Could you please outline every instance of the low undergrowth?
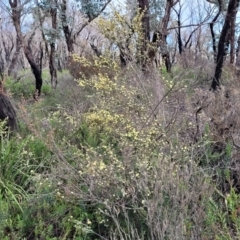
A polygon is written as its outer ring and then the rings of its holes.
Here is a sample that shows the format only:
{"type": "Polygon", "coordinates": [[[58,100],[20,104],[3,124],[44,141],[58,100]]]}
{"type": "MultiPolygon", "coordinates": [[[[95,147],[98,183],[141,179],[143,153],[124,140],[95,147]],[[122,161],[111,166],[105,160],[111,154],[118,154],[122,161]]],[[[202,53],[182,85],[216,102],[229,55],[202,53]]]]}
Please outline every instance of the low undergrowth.
{"type": "Polygon", "coordinates": [[[1,160],[0,177],[0,239],[145,239],[240,239],[239,205],[239,192],[233,183],[233,176],[230,170],[233,148],[231,141],[224,140],[226,144],[216,151],[216,139],[213,133],[210,121],[201,120],[202,128],[194,114],[195,106],[192,102],[192,85],[190,91],[185,82],[179,83],[175,75],[173,81],[161,79],[161,74],[156,72],[154,82],[151,75],[141,75],[135,66],[131,66],[123,72],[111,58],[102,56],[98,61],[75,57],[76,64],[91,68],[91,64],[98,70],[87,76],[82,75],[78,82],[68,83],[68,90],[62,81],[62,88],[33,104],[22,101],[18,107],[20,127],[19,132],[10,138],[2,131],[0,151],[1,160]],[[156,102],[156,79],[164,85],[166,92],[160,102],[156,102]],[[111,75],[106,69],[111,69],[111,75]]]}

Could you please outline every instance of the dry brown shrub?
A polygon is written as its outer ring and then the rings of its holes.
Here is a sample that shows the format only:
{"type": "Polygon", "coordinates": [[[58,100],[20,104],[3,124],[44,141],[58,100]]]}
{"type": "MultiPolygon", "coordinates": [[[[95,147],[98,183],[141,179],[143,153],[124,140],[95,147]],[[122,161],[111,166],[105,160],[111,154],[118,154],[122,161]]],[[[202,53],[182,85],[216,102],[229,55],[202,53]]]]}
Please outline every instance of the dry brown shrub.
{"type": "Polygon", "coordinates": [[[196,99],[198,99],[198,108],[201,109],[202,118],[200,122],[202,126],[207,125],[209,126],[211,140],[212,142],[213,152],[219,154],[219,159],[215,167],[222,168],[226,168],[230,174],[230,178],[228,183],[224,183],[224,191],[228,191],[230,186],[234,186],[236,190],[240,191],[240,167],[239,169],[240,163],[240,117],[240,103],[239,105],[240,97],[240,87],[239,89],[236,83],[234,86],[228,78],[229,83],[228,86],[223,87],[215,93],[208,91],[200,89],[196,89],[196,99]],[[227,147],[231,145],[231,156],[227,156],[227,147]]]}
{"type": "Polygon", "coordinates": [[[67,67],[67,68],[72,76],[76,79],[83,78],[83,77],[88,79],[95,75],[97,75],[100,73],[104,75],[106,75],[111,79],[113,76],[114,78],[115,71],[113,71],[111,65],[110,67],[107,63],[104,65],[100,65],[96,64],[95,60],[99,58],[90,54],[86,54],[82,57],[81,57],[84,61],[84,63],[78,60],[78,57],[80,56],[73,55],[69,57],[69,61],[67,67]]]}

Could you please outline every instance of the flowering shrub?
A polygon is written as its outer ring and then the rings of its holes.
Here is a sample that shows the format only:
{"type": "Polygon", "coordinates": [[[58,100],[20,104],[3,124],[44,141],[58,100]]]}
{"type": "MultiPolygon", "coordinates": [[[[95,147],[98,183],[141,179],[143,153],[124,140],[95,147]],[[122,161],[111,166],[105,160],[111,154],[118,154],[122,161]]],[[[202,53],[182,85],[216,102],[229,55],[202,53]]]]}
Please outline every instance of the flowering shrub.
{"type": "MultiPolygon", "coordinates": [[[[215,149],[217,136],[204,116],[200,116],[200,112],[197,104],[192,104],[188,86],[192,79],[183,82],[185,72],[173,78],[167,73],[163,76],[155,69],[150,73],[142,73],[133,62],[123,69],[113,55],[105,51],[101,57],[72,55],[69,66],[71,74],[76,78],[74,82],[66,81],[64,91],[57,92],[52,96],[31,105],[24,102],[19,106],[21,126],[19,134],[12,139],[1,137],[0,200],[0,238],[9,239],[123,239],[239,239],[239,193],[233,184],[230,168],[233,147],[230,141],[218,153],[215,149]],[[221,191],[222,186],[227,186],[229,191],[221,191]],[[158,94],[161,89],[163,95],[158,94]]],[[[140,20],[142,16],[139,12],[131,22],[115,11],[110,19],[99,18],[97,23],[111,42],[121,47],[122,39],[130,36],[130,41],[125,46],[136,63],[139,57],[137,49],[141,48],[142,41],[140,20]]],[[[216,110],[216,105],[210,105],[216,110]]]]}

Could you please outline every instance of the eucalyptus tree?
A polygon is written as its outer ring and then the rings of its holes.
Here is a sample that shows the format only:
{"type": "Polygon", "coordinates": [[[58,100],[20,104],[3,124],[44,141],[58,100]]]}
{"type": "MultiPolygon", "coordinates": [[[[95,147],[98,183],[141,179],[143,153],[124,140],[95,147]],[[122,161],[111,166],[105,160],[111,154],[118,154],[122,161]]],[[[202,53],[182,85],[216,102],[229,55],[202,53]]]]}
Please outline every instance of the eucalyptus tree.
{"type": "Polygon", "coordinates": [[[9,13],[11,13],[9,11],[8,0],[4,0],[6,1],[0,1],[0,48],[1,68],[4,73],[8,75],[14,75],[14,77],[17,77],[17,74],[20,63],[21,63],[24,68],[24,58],[23,53],[21,50],[21,46],[22,46],[20,41],[16,34],[14,26],[12,23],[12,19],[9,13]]]}
{"type": "Polygon", "coordinates": [[[152,62],[156,55],[157,49],[160,48],[161,50],[161,55],[163,56],[168,73],[171,71],[171,67],[170,56],[167,45],[168,26],[172,9],[176,4],[179,0],[137,0],[137,5],[143,15],[142,20],[142,30],[144,38],[145,44],[143,44],[143,48],[141,51],[142,53],[145,52],[144,56],[148,61],[152,62]],[[152,34],[152,39],[151,37],[152,34]]]}
{"type": "Polygon", "coordinates": [[[59,37],[60,33],[60,30],[57,23],[58,15],[58,0],[36,0],[37,8],[37,15],[42,28],[43,28],[43,22],[41,12],[43,13],[43,18],[49,17],[51,20],[51,26],[46,29],[42,29],[42,35],[46,45],[46,49],[48,53],[48,42],[50,46],[49,61],[49,67],[51,78],[51,86],[54,88],[58,87],[57,86],[57,70],[56,61],[57,63],[56,54],[56,42],[59,37]]]}
{"type": "Polygon", "coordinates": [[[69,3],[67,0],[59,0],[60,12],[60,16],[62,27],[66,41],[67,46],[69,54],[74,52],[74,45],[76,38],[89,23],[96,19],[99,15],[103,13],[111,1],[112,0],[75,0],[76,4],[77,8],[78,6],[79,15],[82,15],[82,22],[79,26],[74,28],[72,18],[72,16],[70,16],[68,11],[69,3]]]}
{"type": "Polygon", "coordinates": [[[153,42],[157,44],[155,45],[160,48],[162,56],[165,62],[166,68],[168,72],[171,72],[171,64],[170,55],[167,44],[168,28],[169,23],[171,14],[172,11],[174,6],[180,1],[178,0],[166,0],[165,3],[164,8],[164,12],[162,16],[158,26],[153,35],[153,42]]]}
{"type": "Polygon", "coordinates": [[[41,65],[42,57],[42,50],[40,45],[40,52],[41,52],[39,61],[36,60],[33,53],[30,45],[32,40],[35,33],[35,31],[33,31],[30,37],[29,37],[27,41],[22,31],[22,17],[26,14],[28,14],[31,9],[32,5],[32,1],[30,0],[8,0],[10,8],[10,12],[13,24],[15,28],[18,40],[19,40],[19,44],[23,47],[24,53],[30,65],[35,78],[36,91],[34,95],[35,99],[36,98],[41,95],[42,79],[42,63],[41,65]]]}
{"type": "Polygon", "coordinates": [[[171,72],[171,67],[170,54],[167,48],[167,44],[168,26],[172,9],[179,1],[180,0],[166,0],[164,15],[160,24],[159,31],[160,32],[159,36],[159,40],[158,40],[160,48],[161,48],[162,54],[164,58],[167,71],[170,72],[171,72]]]}

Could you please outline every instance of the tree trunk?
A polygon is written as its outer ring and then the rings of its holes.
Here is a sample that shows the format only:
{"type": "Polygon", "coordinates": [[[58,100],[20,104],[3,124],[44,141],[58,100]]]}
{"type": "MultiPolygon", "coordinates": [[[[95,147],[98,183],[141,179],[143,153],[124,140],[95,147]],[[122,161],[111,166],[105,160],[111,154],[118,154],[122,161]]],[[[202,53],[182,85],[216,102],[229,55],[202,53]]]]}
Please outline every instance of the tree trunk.
{"type": "Polygon", "coordinates": [[[234,17],[235,11],[237,11],[239,0],[230,0],[228,6],[227,12],[224,24],[221,32],[219,41],[218,46],[218,50],[217,59],[214,77],[212,81],[211,88],[214,92],[215,91],[220,87],[220,79],[221,77],[223,64],[225,52],[225,46],[227,34],[231,26],[232,17],[234,17]]]}
{"type": "Polygon", "coordinates": [[[210,26],[210,28],[212,39],[212,45],[214,57],[215,64],[217,60],[217,53],[216,38],[214,30],[214,25],[216,22],[218,18],[219,17],[222,10],[222,5],[221,0],[218,0],[218,8],[219,6],[218,12],[214,18],[213,19],[209,26],[210,26]]]}
{"type": "Polygon", "coordinates": [[[30,46],[24,46],[24,52],[27,59],[30,65],[35,78],[36,87],[36,91],[34,97],[35,98],[39,97],[41,93],[42,81],[42,69],[36,63],[32,54],[32,52],[30,46]]]}
{"type": "Polygon", "coordinates": [[[178,34],[178,39],[179,53],[181,55],[183,51],[183,45],[181,35],[181,26],[180,17],[177,22],[178,24],[178,32],[177,36],[178,34]]]}
{"type": "Polygon", "coordinates": [[[236,67],[239,68],[240,68],[240,53],[239,55],[240,51],[240,35],[239,35],[237,43],[236,56],[236,67]]]}
{"type": "Polygon", "coordinates": [[[142,27],[144,38],[145,41],[149,41],[150,39],[150,30],[149,13],[149,1],[147,0],[138,0],[140,11],[140,13],[143,13],[142,23],[142,27]]]}
{"type": "Polygon", "coordinates": [[[230,64],[234,64],[235,58],[235,38],[236,22],[236,18],[239,5],[239,1],[237,1],[236,6],[236,7],[233,13],[233,17],[231,19],[230,37],[230,64]]]}
{"type": "Polygon", "coordinates": [[[13,57],[8,70],[8,75],[11,75],[13,73],[17,63],[18,63],[20,53],[22,45],[20,40],[17,36],[16,39],[16,49],[13,57]]]}
{"type": "Polygon", "coordinates": [[[67,5],[66,0],[62,0],[61,9],[61,19],[63,30],[65,37],[68,50],[69,53],[73,53],[74,51],[74,42],[72,34],[72,32],[69,28],[67,20],[67,15],[66,11],[67,9],[67,5]]]}
{"type": "Polygon", "coordinates": [[[181,13],[182,7],[180,4],[179,9],[178,11],[173,8],[173,9],[175,12],[177,16],[177,38],[178,42],[179,54],[181,55],[183,51],[183,44],[181,36],[181,13]]]}
{"type": "Polygon", "coordinates": [[[24,42],[24,39],[21,30],[20,21],[21,23],[21,15],[23,6],[19,6],[19,1],[17,0],[9,0],[9,3],[11,7],[12,13],[12,17],[13,23],[15,27],[17,35],[17,37],[19,40],[21,45],[23,45],[24,51],[24,53],[31,67],[33,73],[35,77],[36,87],[36,91],[34,96],[35,98],[39,96],[40,96],[41,92],[42,82],[42,71],[41,67],[37,65],[34,59],[30,46],[24,42]]]}
{"type": "Polygon", "coordinates": [[[167,29],[170,17],[171,10],[174,5],[179,1],[177,0],[175,1],[171,0],[167,0],[166,4],[165,11],[160,27],[160,35],[159,44],[162,54],[163,58],[164,58],[167,71],[167,72],[171,72],[171,63],[170,56],[169,52],[167,48],[167,29]]]}
{"type": "Polygon", "coordinates": [[[43,26],[45,16],[44,15],[42,16],[40,9],[41,9],[39,1],[37,0],[37,13],[40,26],[41,33],[45,46],[45,52],[48,58],[49,58],[48,42],[47,42],[43,29],[44,29],[43,26]]]}
{"type": "Polygon", "coordinates": [[[10,129],[12,131],[17,130],[17,119],[16,112],[14,107],[9,99],[6,94],[1,91],[0,92],[0,120],[6,120],[6,127],[10,129]]]}
{"type": "Polygon", "coordinates": [[[55,43],[56,39],[57,21],[57,3],[58,2],[54,1],[54,5],[51,9],[52,24],[53,34],[52,32],[52,37],[50,45],[50,51],[49,62],[49,66],[51,77],[51,84],[52,88],[56,89],[57,85],[57,76],[56,59],[56,54],[55,43]]]}

